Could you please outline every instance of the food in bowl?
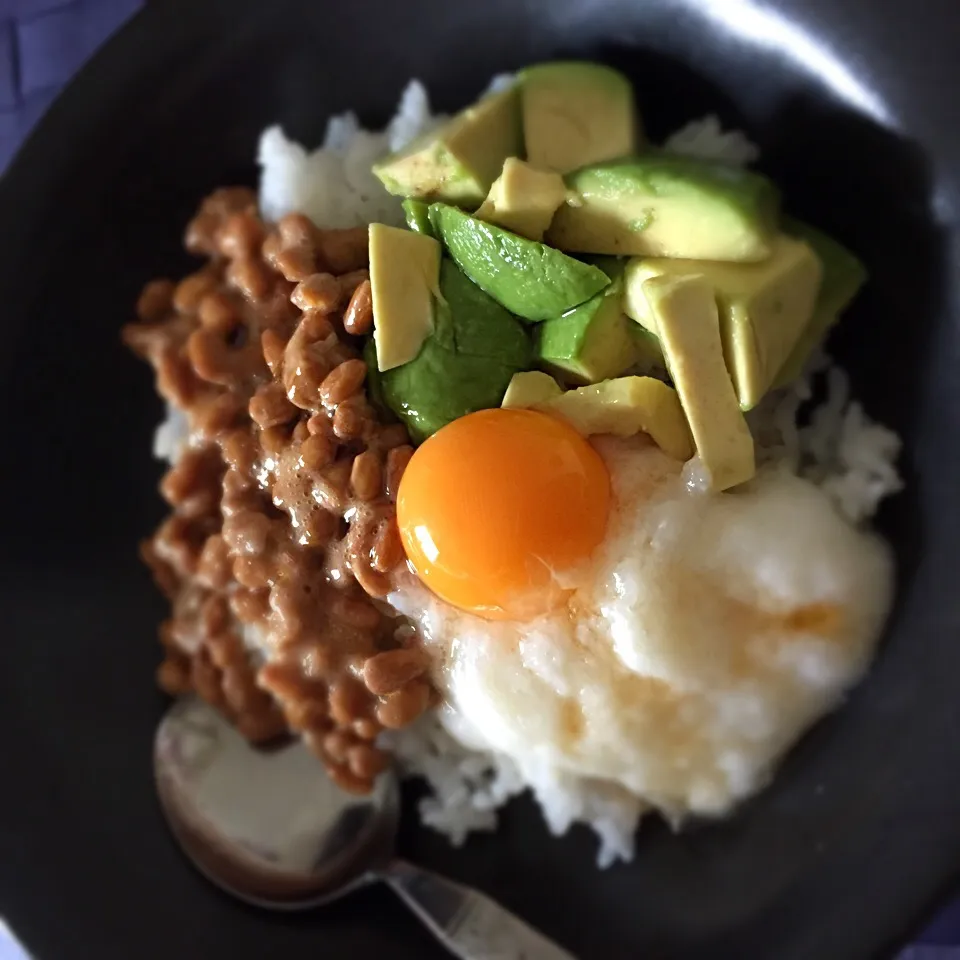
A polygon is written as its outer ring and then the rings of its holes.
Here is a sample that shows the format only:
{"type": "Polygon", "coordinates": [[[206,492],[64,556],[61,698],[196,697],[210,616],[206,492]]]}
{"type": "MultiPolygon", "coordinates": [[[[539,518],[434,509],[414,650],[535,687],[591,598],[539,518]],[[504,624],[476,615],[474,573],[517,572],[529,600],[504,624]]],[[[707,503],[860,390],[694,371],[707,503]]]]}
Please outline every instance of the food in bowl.
{"type": "Polygon", "coordinates": [[[423,86],[412,82],[385,133],[364,132],[351,114],[331,119],[323,147],[310,153],[272,127],[261,137],[261,191],[233,186],[211,194],[187,229],[185,245],[207,263],[185,280],[148,283],[124,340],[153,366],[170,414],[157,433],[156,453],[171,464],[160,486],[173,511],[142,551],[173,610],[159,631],[166,655],[157,679],[174,696],[195,690],[256,743],[290,732],[301,735],[344,788],[364,792],[392,757],[432,786],[421,817],[456,840],[495,823],[497,808],[524,788],[533,790],[554,833],[579,820],[595,827],[603,865],[632,855],[634,827],[649,809],[678,824],[691,815],[723,816],[766,783],[783,752],[864,674],[881,631],[893,592],[891,551],[866,525],[883,497],[898,490],[896,435],[868,420],[820,345],[866,278],[859,260],[834,239],[783,213],[777,187],[748,167],[756,148],[712,118],[690,124],[659,147],[646,142],[631,86],[621,74],[597,63],[553,63],[496,80],[478,102],[452,118],[431,117],[423,86]]]}

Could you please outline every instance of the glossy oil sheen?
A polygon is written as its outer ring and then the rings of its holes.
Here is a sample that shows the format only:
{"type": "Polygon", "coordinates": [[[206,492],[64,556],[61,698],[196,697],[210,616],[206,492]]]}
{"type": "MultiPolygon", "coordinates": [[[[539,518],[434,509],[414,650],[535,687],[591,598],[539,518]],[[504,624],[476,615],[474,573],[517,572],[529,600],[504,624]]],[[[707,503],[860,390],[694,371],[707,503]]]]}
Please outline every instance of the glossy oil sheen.
{"type": "Polygon", "coordinates": [[[791,756],[771,787],[726,824],[700,824],[677,837],[656,821],[641,828],[634,865],[596,873],[593,842],[584,829],[554,841],[527,800],[510,807],[499,834],[478,836],[460,850],[408,822],[401,840],[405,853],[490,893],[587,960],[853,960],[888,957],[950,886],[960,866],[960,591],[960,452],[960,270],[957,12],[955,0],[710,0],[544,0],[311,2],[290,0],[162,0],[118,36],[53,109],[0,185],[0,218],[6,238],[0,272],[0,401],[4,412],[0,574],[5,619],[0,647],[0,721],[5,732],[0,771],[0,910],[40,960],[348,957],[357,960],[442,960],[443,954],[386,891],[371,890],[314,915],[282,918],[247,909],[218,894],[178,855],[159,818],[150,772],[151,738],[164,706],[151,684],[159,653],[154,637],[165,606],[135,558],[136,542],[162,516],[149,433],[162,412],[146,370],[123,352],[116,335],[145,279],[190,268],[179,247],[182,228],[202,193],[224,182],[251,181],[257,132],[278,119],[290,133],[316,144],[329,113],[354,106],[370,124],[386,120],[407,77],[418,73],[436,93],[436,107],[449,111],[469,101],[495,72],[552,56],[596,55],[631,74],[652,140],[707,110],[746,128],[764,149],[762,168],[782,184],[790,212],[833,233],[863,258],[873,278],[832,341],[869,412],[905,434],[907,491],[885,507],[879,522],[898,550],[899,598],[879,661],[842,711],[817,727],[791,756]]]}

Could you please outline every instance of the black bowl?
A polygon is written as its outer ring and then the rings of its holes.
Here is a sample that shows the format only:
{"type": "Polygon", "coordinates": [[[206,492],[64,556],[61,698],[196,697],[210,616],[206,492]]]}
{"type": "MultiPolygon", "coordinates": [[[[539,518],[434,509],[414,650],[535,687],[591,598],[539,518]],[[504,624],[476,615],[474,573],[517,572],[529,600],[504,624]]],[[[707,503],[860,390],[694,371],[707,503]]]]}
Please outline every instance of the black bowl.
{"type": "Polygon", "coordinates": [[[425,79],[442,109],[464,104],[497,72],[556,55],[600,56],[633,75],[652,137],[708,110],[748,130],[764,149],[763,167],[781,181],[791,209],[841,237],[867,261],[873,281],[833,342],[869,412],[903,433],[908,489],[885,508],[880,521],[899,554],[899,598],[878,663],[847,705],[804,740],[769,789],[730,820],[673,835],[657,821],[643,824],[634,864],[597,873],[587,831],[552,840],[529,801],[512,804],[497,835],[479,836],[459,851],[411,824],[401,840],[406,854],[483,888],[585,958],[860,958],[890,952],[945,889],[960,866],[960,548],[958,429],[960,425],[958,215],[957,10],[946,0],[780,0],[762,9],[751,0],[518,0],[321,3],[296,0],[167,0],[147,10],[114,40],[57,103],[9,171],[0,191],[6,254],[0,270],[4,347],[0,355],[0,409],[6,410],[0,580],[5,624],[0,645],[0,721],[6,734],[0,778],[0,908],[39,958],[432,957],[444,955],[385,890],[371,890],[317,913],[290,918],[246,909],[210,888],[178,855],[160,820],[150,777],[151,735],[165,703],[153,690],[154,632],[164,606],[135,555],[136,542],[161,516],[149,435],[161,412],[147,372],[122,351],[117,335],[144,280],[189,266],[178,245],[183,225],[203,192],[223,182],[252,181],[256,133],[274,120],[305,141],[317,141],[329,113],[353,107],[370,123],[383,123],[409,75],[425,79]]]}

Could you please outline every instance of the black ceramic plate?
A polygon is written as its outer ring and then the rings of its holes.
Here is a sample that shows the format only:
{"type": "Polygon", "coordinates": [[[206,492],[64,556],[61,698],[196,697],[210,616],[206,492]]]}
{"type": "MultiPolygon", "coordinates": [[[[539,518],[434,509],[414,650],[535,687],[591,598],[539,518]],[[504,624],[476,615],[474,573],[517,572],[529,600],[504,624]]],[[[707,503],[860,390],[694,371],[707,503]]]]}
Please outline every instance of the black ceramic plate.
{"type": "Polygon", "coordinates": [[[150,779],[151,734],[165,704],[151,685],[163,604],[136,559],[136,542],[161,515],[149,437],[160,412],[147,371],[122,351],[117,335],[144,280],[185,268],[180,232],[197,199],[218,183],[252,180],[257,131],[275,120],[306,141],[316,141],[330,112],[353,107],[371,124],[385,121],[407,77],[422,76],[444,109],[468,102],[493,73],[557,54],[600,56],[634,77],[652,137],[708,110],[750,130],[795,211],[832,231],[862,254],[874,279],[834,342],[870,412],[904,434],[908,490],[882,511],[881,523],[900,555],[900,597],[877,667],[841,712],[818,727],[790,757],[773,786],[726,824],[699,826],[677,837],[653,820],[641,828],[635,863],[598,874],[586,830],[551,840],[529,802],[511,807],[498,834],[476,838],[461,852],[410,826],[402,839],[407,854],[489,891],[584,958],[754,958],[846,960],[890,954],[960,869],[960,406],[957,225],[960,150],[955,0],[782,0],[759,9],[752,0],[534,0],[330,2],[315,0],[167,0],[152,7],[111,43],[54,107],[0,186],[4,255],[0,264],[2,459],[0,694],[0,908],[41,960],[84,958],[429,958],[443,955],[387,892],[373,889],[311,916],[274,916],[241,907],[213,890],[181,859],[161,825],[150,779]]]}

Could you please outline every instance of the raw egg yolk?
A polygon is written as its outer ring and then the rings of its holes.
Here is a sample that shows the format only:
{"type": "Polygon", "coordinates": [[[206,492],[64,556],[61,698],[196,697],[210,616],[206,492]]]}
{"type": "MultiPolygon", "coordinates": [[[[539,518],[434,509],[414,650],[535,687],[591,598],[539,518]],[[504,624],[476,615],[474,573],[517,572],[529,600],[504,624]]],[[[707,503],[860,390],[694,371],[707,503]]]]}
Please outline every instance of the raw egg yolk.
{"type": "Polygon", "coordinates": [[[407,557],[416,574],[437,595],[454,606],[491,619],[529,619],[554,607],[564,594],[563,576],[586,562],[605,535],[611,497],[609,472],[600,456],[572,426],[550,415],[530,410],[491,408],[457,419],[428,439],[413,455],[400,482],[397,503],[398,523],[407,557]]]}

